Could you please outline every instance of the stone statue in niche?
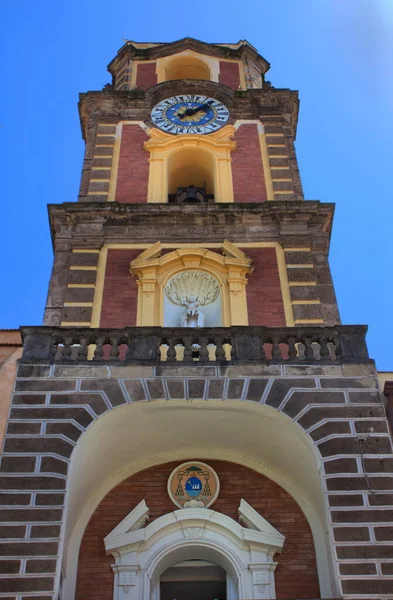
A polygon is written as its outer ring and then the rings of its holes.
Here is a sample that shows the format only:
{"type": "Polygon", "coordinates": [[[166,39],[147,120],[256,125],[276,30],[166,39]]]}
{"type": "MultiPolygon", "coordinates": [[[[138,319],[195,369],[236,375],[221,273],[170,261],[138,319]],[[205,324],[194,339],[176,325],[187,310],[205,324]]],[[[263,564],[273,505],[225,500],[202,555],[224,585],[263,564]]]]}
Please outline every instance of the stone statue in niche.
{"type": "Polygon", "coordinates": [[[186,311],[182,314],[180,326],[183,327],[204,327],[205,318],[203,312],[199,310],[199,304],[198,297],[192,296],[185,296],[181,298],[181,304],[186,307],[186,311]]]}
{"type": "Polygon", "coordinates": [[[165,288],[166,295],[171,302],[178,306],[183,306],[187,309],[181,314],[180,319],[179,326],[191,328],[204,327],[205,323],[205,316],[200,307],[214,302],[218,296],[220,289],[220,285],[216,278],[208,273],[201,271],[185,271],[176,275],[170,279],[165,288]]]}

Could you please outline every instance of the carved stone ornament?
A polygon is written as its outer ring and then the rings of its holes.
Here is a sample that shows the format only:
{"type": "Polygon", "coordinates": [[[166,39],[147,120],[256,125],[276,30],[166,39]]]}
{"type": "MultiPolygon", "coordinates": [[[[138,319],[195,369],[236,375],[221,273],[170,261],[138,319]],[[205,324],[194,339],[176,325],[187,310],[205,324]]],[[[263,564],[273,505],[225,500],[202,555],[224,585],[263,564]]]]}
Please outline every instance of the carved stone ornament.
{"type": "Polygon", "coordinates": [[[189,528],[185,528],[183,531],[185,539],[198,539],[202,538],[203,533],[204,529],[203,528],[195,527],[191,527],[189,528]]]}
{"type": "Polygon", "coordinates": [[[206,508],[212,504],[217,498],[219,491],[219,480],[217,475],[213,469],[204,463],[194,462],[184,463],[176,468],[171,474],[168,480],[168,494],[174,504],[181,508],[187,509],[202,508],[206,508]]]}
{"type": "Polygon", "coordinates": [[[177,274],[170,279],[165,288],[165,292],[169,300],[174,304],[185,307],[186,311],[181,315],[180,327],[204,327],[204,315],[199,307],[204,306],[213,302],[217,299],[220,291],[220,285],[216,278],[210,274],[202,271],[184,271],[177,274]]]}

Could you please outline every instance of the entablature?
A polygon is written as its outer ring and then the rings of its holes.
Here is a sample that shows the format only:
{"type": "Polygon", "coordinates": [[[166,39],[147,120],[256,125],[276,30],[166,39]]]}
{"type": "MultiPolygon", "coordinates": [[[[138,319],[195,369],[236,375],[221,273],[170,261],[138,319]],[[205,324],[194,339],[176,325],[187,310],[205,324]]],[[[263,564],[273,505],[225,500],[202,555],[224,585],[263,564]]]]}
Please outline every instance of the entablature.
{"type": "Polygon", "coordinates": [[[328,253],[335,204],[316,201],[272,201],[264,203],[228,203],[197,205],[154,204],[121,204],[114,202],[93,203],[87,202],[56,204],[48,206],[52,239],[55,249],[59,245],[78,248],[99,248],[108,243],[155,243],[158,239],[162,242],[204,242],[219,242],[226,239],[236,242],[275,241],[286,247],[316,246],[320,252],[328,253]]]}

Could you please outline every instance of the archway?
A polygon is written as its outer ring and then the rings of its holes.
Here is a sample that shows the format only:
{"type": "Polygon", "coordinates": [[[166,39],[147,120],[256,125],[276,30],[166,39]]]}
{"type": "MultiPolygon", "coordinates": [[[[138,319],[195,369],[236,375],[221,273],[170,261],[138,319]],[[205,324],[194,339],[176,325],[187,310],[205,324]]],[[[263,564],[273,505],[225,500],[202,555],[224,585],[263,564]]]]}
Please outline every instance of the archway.
{"type": "Polygon", "coordinates": [[[294,498],[302,509],[312,530],[316,552],[322,597],[335,597],[335,581],[330,562],[330,552],[323,491],[320,478],[320,460],[311,440],[300,427],[288,417],[269,407],[249,402],[194,401],[174,400],[170,402],[148,402],[122,406],[100,417],[81,437],[72,457],[68,497],[68,506],[64,569],[66,575],[64,583],[64,600],[73,600],[79,547],[83,532],[97,505],[112,488],[131,475],[149,467],[170,462],[198,458],[207,460],[218,459],[246,466],[276,482],[294,498]],[[153,438],[148,432],[155,431],[153,438]],[[188,428],[192,420],[193,428],[188,428]]]}
{"type": "Polygon", "coordinates": [[[166,569],[162,574],[160,578],[160,600],[172,600],[174,597],[177,600],[189,600],[190,596],[190,590],[192,589],[194,597],[200,600],[209,600],[212,598],[219,600],[229,600],[230,596],[227,592],[227,574],[225,570],[215,563],[200,558],[183,560],[166,569]]]}

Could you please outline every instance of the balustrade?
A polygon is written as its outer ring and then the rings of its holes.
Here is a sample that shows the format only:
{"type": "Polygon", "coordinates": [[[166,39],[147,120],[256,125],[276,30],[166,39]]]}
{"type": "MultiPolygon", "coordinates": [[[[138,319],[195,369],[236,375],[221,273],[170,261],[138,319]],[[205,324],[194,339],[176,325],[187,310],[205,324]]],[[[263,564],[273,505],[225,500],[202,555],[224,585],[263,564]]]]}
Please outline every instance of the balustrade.
{"type": "Polygon", "coordinates": [[[187,329],[183,328],[139,327],[120,329],[102,329],[51,327],[21,327],[24,345],[21,362],[68,363],[100,362],[122,364],[150,364],[199,363],[203,364],[290,363],[298,364],[356,362],[369,361],[365,337],[367,328],[362,326],[310,327],[273,328],[252,326],[187,329]]]}

